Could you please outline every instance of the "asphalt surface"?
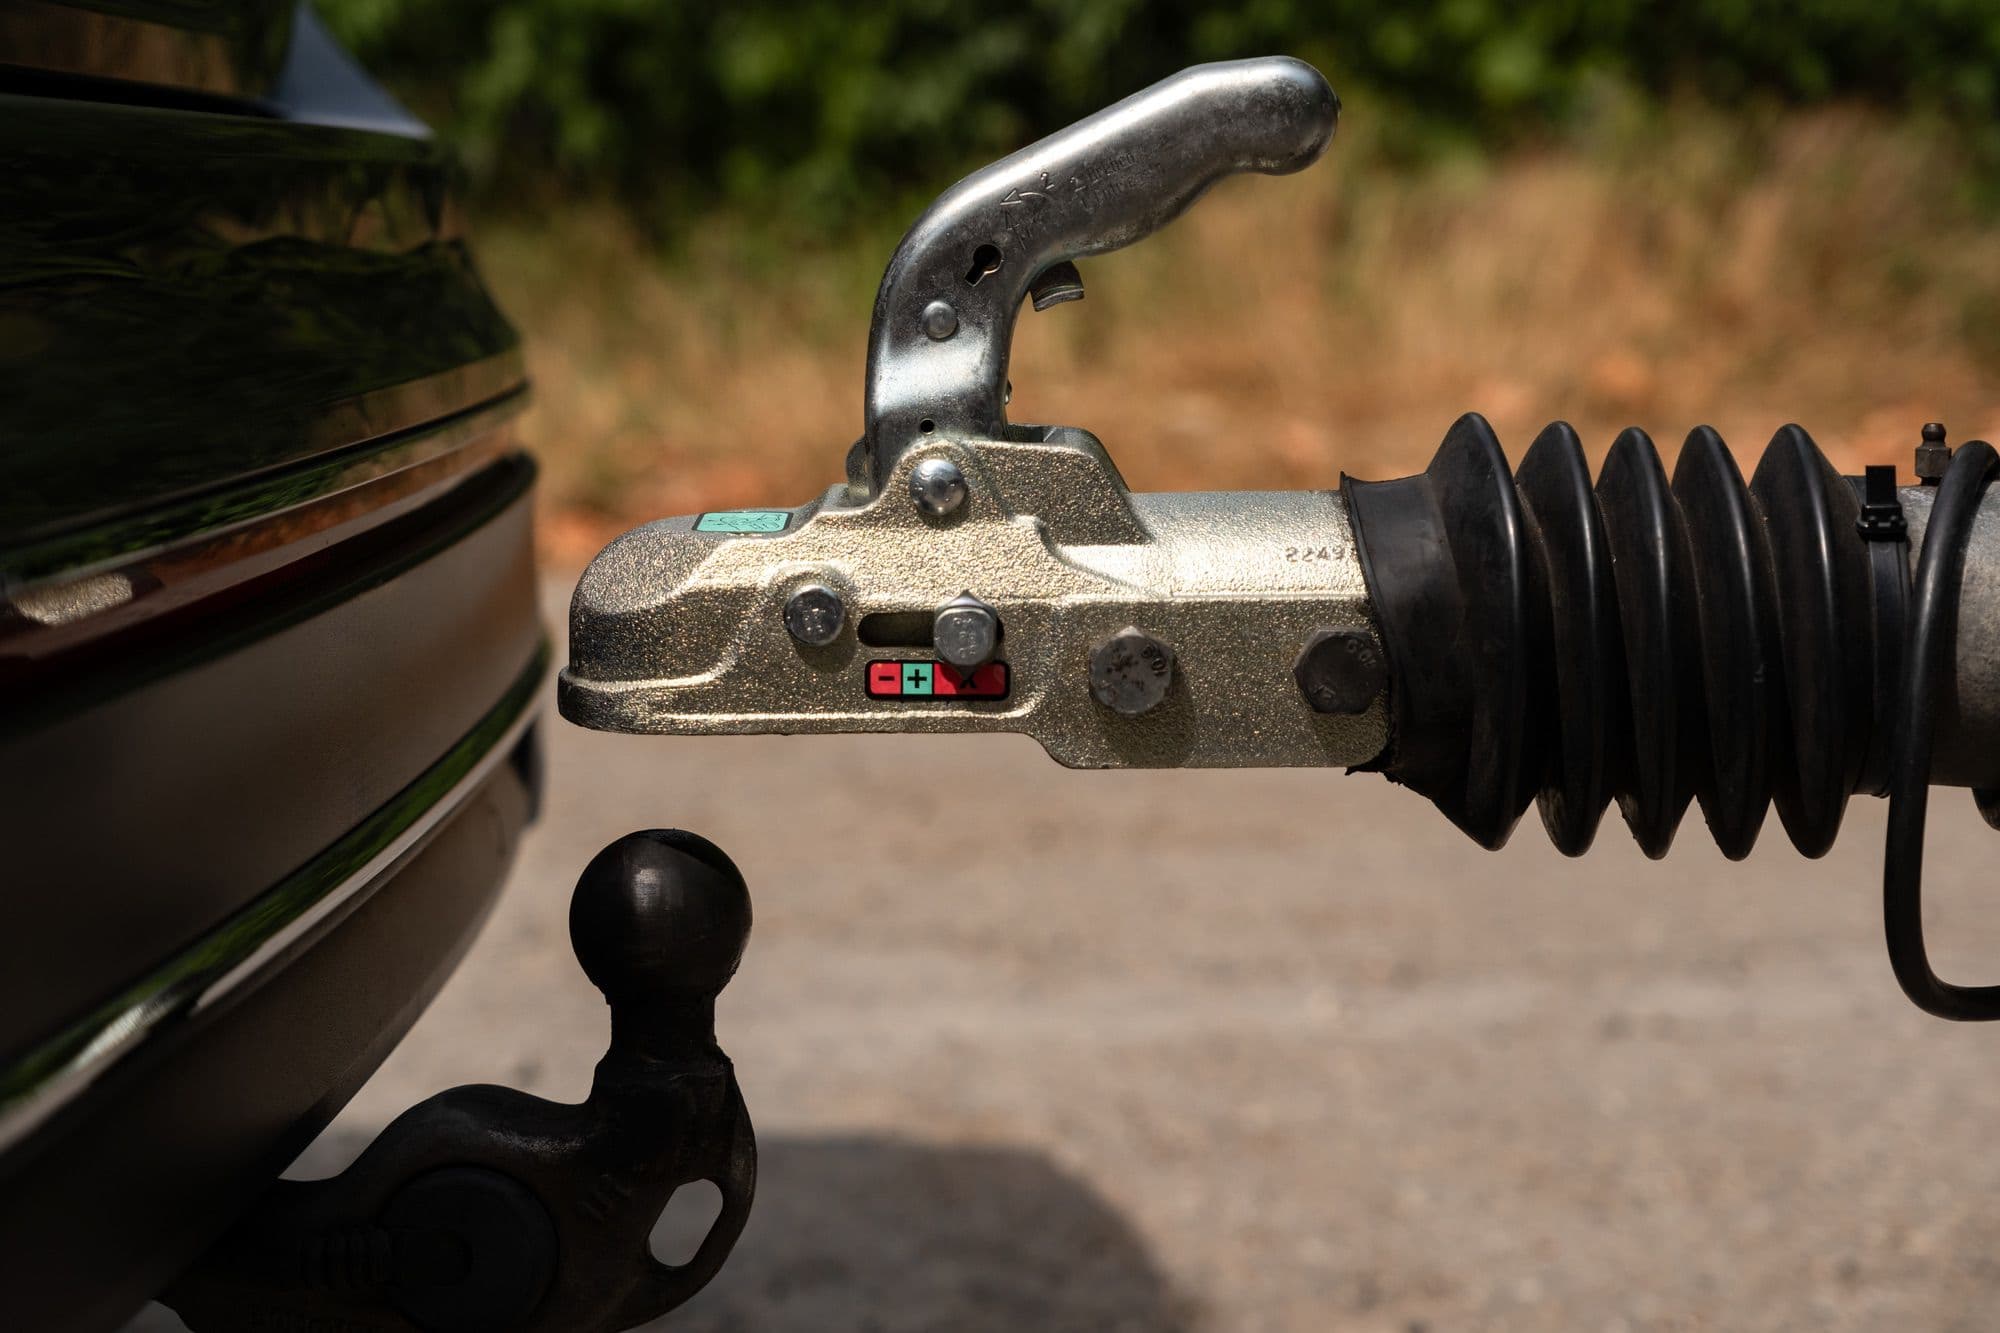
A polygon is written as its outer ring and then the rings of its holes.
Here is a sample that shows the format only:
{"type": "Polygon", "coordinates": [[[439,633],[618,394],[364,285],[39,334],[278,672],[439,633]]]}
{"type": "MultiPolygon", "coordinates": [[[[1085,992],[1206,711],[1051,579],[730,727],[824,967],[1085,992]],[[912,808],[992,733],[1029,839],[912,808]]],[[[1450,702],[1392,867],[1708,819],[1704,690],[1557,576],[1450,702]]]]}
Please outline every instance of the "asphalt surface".
{"type": "MultiPolygon", "coordinates": [[[[1859,801],[1833,854],[1804,862],[1772,823],[1747,863],[1726,863],[1692,816],[1666,861],[1646,862],[1613,816],[1587,858],[1555,855],[1530,817],[1502,854],[1480,852],[1412,794],[1338,771],[1069,773],[1022,738],[628,738],[584,733],[550,716],[548,804],[491,924],[430,1012],[300,1166],[306,1174],[335,1169],[400,1109],[452,1083],[502,1081],[560,1100],[581,1097],[605,1035],[605,1008],[569,957],[565,907],[574,875],[603,843],[640,826],[685,826],[727,848],[750,881],[757,921],[742,971],[719,1003],[719,1026],[759,1128],[763,1167],[753,1219],[722,1278],[660,1327],[682,1330],[1653,1330],[1984,1330],[2000,1328],[2000,1162],[1986,1130],[2000,1112],[2000,1032],[1924,1018],[1897,993],[1879,943],[1880,802],[1859,801]]],[[[1937,963],[1947,977],[2000,979],[1999,843],[1960,792],[1936,800],[1930,841],[1937,963]]]]}

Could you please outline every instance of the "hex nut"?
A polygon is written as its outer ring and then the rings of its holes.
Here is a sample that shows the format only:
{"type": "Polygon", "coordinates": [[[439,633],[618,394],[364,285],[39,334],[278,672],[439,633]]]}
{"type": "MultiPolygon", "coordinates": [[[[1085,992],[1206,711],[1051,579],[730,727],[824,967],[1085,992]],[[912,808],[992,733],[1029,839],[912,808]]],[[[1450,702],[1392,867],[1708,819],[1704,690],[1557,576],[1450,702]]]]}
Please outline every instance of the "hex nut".
{"type": "Polygon", "coordinates": [[[810,584],[796,590],[784,605],[783,618],[787,630],[798,643],[811,647],[823,647],[832,643],[839,637],[845,622],[844,602],[833,589],[820,584],[810,584]]]}
{"type": "Polygon", "coordinates": [[[966,592],[938,610],[933,619],[933,648],[942,660],[965,671],[970,671],[992,660],[997,652],[1001,629],[999,618],[992,607],[966,592]]]}
{"type": "Polygon", "coordinates": [[[1096,645],[1090,655],[1090,685],[1092,696],[1104,706],[1126,717],[1136,717],[1151,711],[1164,700],[1171,686],[1176,657],[1170,646],[1133,626],[1127,626],[1096,645]]]}
{"type": "Polygon", "coordinates": [[[1921,433],[1921,442],[1915,451],[1914,470],[1921,484],[1931,486],[1939,484],[1947,469],[1953,452],[1947,442],[1946,427],[1941,423],[1933,422],[1924,424],[1921,433]]]}
{"type": "Polygon", "coordinates": [[[1387,671],[1383,653],[1372,635],[1365,630],[1322,628],[1313,633],[1294,663],[1293,674],[1303,698],[1315,711],[1325,714],[1355,715],[1366,711],[1387,686],[1387,671]]]}

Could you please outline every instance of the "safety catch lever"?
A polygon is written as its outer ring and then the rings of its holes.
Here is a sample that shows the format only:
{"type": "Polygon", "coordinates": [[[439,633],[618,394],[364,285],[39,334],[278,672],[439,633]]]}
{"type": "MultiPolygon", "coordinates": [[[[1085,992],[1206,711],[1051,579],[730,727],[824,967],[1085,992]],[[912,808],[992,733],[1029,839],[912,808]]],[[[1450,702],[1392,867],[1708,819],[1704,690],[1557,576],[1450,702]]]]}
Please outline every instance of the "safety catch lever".
{"type": "Polygon", "coordinates": [[[875,494],[903,452],[928,437],[995,438],[1004,434],[1007,372],[1015,320],[1025,295],[1040,309],[1083,295],[1074,260],[1131,245],[1183,213],[1216,179],[1237,172],[1291,173],[1310,165],[1322,155],[1334,133],[1339,102],[1318,70],[1294,58],[1274,57],[1202,65],[1185,70],[966,177],[939,197],[907,232],[889,262],[874,304],[858,483],[875,494]]]}

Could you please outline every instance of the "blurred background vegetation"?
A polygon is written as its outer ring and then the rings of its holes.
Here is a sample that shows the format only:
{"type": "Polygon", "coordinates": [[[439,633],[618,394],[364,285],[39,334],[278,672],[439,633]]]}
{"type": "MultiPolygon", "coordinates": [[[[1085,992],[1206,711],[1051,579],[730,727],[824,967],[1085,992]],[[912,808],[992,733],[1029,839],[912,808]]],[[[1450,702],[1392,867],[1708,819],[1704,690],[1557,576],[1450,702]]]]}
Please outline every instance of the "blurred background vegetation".
{"type": "Polygon", "coordinates": [[[1752,455],[1779,423],[1798,417],[1832,448],[1903,458],[1921,420],[1942,415],[1962,434],[1992,425],[2000,379],[2000,0],[1242,0],[1031,0],[1005,7],[950,0],[779,0],[723,6],[647,0],[318,0],[328,21],[366,65],[445,135],[466,164],[487,269],[526,335],[542,395],[530,428],[548,466],[549,527],[560,553],[585,551],[609,524],[712,504],[800,499],[836,477],[841,446],[856,432],[869,297],[897,231],[955,176],[1194,61],[1285,51],[1315,61],[1341,90],[1347,109],[1331,163],[1295,179],[1235,181],[1157,241],[1091,265],[1092,301],[1022,323],[1015,415],[1097,429],[1140,485],[1330,485],[1338,474],[1417,467],[1457,411],[1484,409],[1514,446],[1551,416],[1569,416],[1600,446],[1633,421],[1669,442],[1708,419],[1752,455]]]}
{"type": "Polygon", "coordinates": [[[735,5],[619,0],[322,0],[337,31],[363,60],[451,134],[491,197],[540,197],[548,186],[612,195],[653,227],[674,227],[693,209],[730,204],[813,227],[852,220],[1059,127],[1189,63],[1284,51],[1313,61],[1365,93],[1392,146],[1411,152],[1453,143],[1501,147],[1570,127],[1608,94],[1694,92],[1721,106],[1853,99],[1935,112],[1990,142],[2000,124],[2000,7],[1977,0],[1211,0],[1033,0],[1005,7],[962,0],[787,0],[735,5]]]}

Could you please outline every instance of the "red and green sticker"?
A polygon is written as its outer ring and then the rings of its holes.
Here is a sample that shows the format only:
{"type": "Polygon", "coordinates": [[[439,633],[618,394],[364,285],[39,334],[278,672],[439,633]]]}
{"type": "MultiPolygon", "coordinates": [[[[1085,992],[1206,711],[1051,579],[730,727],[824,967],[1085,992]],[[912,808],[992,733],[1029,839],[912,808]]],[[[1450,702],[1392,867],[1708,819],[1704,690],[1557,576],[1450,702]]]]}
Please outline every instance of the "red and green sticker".
{"type": "Polygon", "coordinates": [[[968,672],[943,662],[928,660],[871,661],[867,668],[867,695],[876,699],[947,700],[959,699],[994,700],[1006,698],[1009,690],[1009,671],[1006,662],[988,662],[968,672]]]}

